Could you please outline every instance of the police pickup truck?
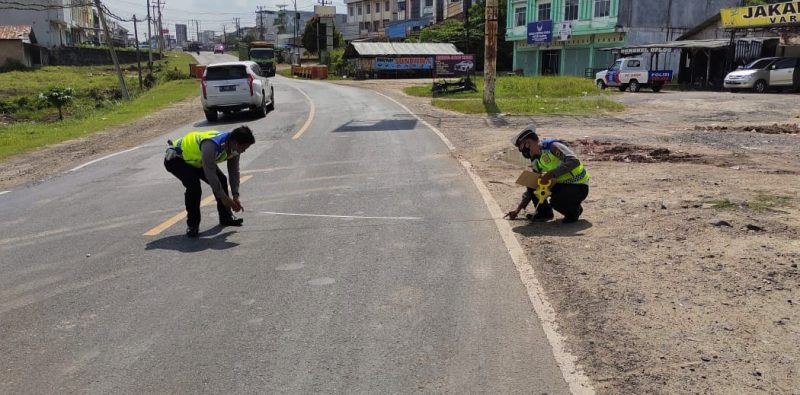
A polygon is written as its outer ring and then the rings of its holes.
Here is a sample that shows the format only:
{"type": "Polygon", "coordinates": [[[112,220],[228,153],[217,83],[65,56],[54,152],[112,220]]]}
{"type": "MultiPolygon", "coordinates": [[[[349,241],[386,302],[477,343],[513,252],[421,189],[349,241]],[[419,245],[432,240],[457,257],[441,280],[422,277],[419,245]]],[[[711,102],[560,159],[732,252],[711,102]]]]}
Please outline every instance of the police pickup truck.
{"type": "Polygon", "coordinates": [[[672,80],[672,70],[657,70],[653,71],[647,70],[642,59],[638,58],[622,58],[615,61],[611,68],[600,72],[596,74],[595,79],[598,88],[603,89],[610,87],[618,87],[620,91],[624,91],[628,89],[632,92],[638,92],[644,87],[649,87],[655,92],[659,92],[666,83],[672,80]]]}

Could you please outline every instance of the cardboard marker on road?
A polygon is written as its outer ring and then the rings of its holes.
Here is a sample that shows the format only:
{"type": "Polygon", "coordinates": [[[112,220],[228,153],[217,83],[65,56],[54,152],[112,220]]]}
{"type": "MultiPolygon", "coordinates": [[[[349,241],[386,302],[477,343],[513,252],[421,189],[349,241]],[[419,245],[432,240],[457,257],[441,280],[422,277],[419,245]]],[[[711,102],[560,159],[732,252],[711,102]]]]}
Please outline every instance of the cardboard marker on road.
{"type": "Polygon", "coordinates": [[[525,170],[520,175],[516,181],[516,184],[527,187],[533,189],[538,188],[538,181],[541,175],[537,173],[531,171],[525,170]]]}

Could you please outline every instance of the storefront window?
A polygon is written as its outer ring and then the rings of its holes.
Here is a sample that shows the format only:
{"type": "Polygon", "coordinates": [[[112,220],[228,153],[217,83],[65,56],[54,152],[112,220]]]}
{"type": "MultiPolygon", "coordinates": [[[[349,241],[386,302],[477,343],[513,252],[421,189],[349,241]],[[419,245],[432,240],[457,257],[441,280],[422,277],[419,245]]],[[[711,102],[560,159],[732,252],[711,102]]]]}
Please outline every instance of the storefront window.
{"type": "Polygon", "coordinates": [[[610,16],[610,6],[611,0],[594,0],[594,17],[606,17],[610,16]]]}

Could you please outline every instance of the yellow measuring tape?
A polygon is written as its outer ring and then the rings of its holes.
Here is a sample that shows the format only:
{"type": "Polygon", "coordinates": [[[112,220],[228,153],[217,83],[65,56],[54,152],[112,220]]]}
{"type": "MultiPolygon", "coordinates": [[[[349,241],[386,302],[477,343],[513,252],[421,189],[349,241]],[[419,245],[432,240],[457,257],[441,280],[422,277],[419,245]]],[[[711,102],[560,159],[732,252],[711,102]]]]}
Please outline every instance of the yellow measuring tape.
{"type": "Polygon", "coordinates": [[[538,200],[538,204],[541,204],[545,202],[546,198],[552,195],[551,188],[553,183],[550,179],[546,184],[541,182],[541,178],[537,180],[538,187],[534,190],[533,194],[538,200]]]}

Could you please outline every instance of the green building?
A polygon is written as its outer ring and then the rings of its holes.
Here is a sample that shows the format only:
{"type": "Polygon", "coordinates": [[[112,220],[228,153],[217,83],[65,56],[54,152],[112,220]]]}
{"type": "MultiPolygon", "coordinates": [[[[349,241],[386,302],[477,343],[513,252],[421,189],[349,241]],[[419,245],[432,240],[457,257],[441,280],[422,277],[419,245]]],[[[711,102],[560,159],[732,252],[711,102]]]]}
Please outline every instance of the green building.
{"type": "MultiPolygon", "coordinates": [[[[515,71],[520,71],[525,75],[568,75],[585,76],[588,69],[601,69],[610,66],[614,59],[613,53],[601,49],[673,41],[714,14],[719,14],[721,8],[739,5],[740,0],[508,0],[506,41],[514,42],[513,64],[515,71]],[[529,43],[529,30],[536,39],[534,43],[529,43]],[[535,33],[546,33],[550,26],[550,36],[535,33]]],[[[664,56],[661,67],[678,67],[679,54],[664,56]]]]}

